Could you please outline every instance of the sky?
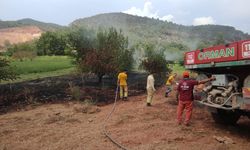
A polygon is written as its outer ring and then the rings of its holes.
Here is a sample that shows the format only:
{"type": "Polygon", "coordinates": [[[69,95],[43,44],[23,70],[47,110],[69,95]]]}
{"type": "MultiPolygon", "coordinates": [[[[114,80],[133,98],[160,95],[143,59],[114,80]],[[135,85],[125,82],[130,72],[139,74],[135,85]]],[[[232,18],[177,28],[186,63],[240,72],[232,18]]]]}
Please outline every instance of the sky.
{"type": "Polygon", "coordinates": [[[102,13],[121,12],[134,15],[161,19],[159,20],[170,21],[178,24],[187,25],[203,25],[207,24],[226,25],[235,27],[237,29],[250,34],[250,0],[178,0],[0,0],[0,20],[6,21],[9,20],[17,20],[25,18],[31,18],[39,21],[59,24],[62,25],[67,25],[77,19],[81,18],[90,17],[102,13]]]}

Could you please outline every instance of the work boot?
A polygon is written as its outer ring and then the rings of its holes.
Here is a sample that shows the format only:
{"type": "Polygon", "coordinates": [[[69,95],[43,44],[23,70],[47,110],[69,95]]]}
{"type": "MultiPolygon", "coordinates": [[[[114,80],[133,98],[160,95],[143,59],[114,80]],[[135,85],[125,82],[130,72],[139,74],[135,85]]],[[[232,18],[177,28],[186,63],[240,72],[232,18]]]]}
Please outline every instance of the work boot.
{"type": "Polygon", "coordinates": [[[168,97],[168,93],[165,93],[165,97],[168,97]]]}
{"type": "Polygon", "coordinates": [[[189,123],[185,122],[184,125],[188,127],[189,126],[191,125],[189,123]]]}
{"type": "Polygon", "coordinates": [[[151,106],[151,103],[147,103],[147,106],[151,106]]]}

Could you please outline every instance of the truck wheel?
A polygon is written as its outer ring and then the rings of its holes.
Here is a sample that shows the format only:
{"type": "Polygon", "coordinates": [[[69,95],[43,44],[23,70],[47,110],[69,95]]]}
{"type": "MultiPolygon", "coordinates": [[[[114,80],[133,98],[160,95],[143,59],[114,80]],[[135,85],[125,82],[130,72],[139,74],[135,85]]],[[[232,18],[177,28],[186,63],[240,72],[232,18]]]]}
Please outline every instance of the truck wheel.
{"type": "Polygon", "coordinates": [[[239,119],[241,115],[239,112],[235,111],[230,111],[219,109],[217,109],[217,113],[212,112],[211,114],[215,122],[220,124],[231,125],[235,125],[239,119]]]}

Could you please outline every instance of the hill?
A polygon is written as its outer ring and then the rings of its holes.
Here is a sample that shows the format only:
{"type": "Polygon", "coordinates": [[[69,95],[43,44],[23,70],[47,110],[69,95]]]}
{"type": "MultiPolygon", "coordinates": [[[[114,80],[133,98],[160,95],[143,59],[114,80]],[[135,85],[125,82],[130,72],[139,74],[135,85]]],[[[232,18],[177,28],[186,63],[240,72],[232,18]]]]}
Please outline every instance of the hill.
{"type": "Polygon", "coordinates": [[[0,29],[0,50],[3,50],[5,45],[12,44],[21,43],[25,42],[30,41],[32,40],[40,37],[43,31],[39,28],[36,26],[27,26],[23,27],[16,27],[10,28],[0,29]]]}
{"type": "Polygon", "coordinates": [[[33,26],[37,26],[38,27],[43,31],[52,31],[63,28],[64,27],[56,24],[50,23],[46,23],[38,21],[32,19],[26,18],[27,19],[23,19],[15,21],[1,21],[0,19],[0,29],[6,28],[17,27],[33,26]]]}
{"type": "Polygon", "coordinates": [[[5,49],[6,44],[15,44],[20,43],[27,42],[40,37],[43,31],[44,32],[49,31],[53,31],[64,28],[63,27],[63,26],[51,23],[46,23],[38,21],[31,19],[20,19],[22,20],[12,21],[1,21],[0,19],[0,51],[4,51],[5,49]]]}
{"type": "Polygon", "coordinates": [[[215,41],[219,35],[223,35],[226,42],[230,42],[250,38],[250,35],[242,32],[242,31],[237,30],[233,27],[229,26],[215,25],[189,26],[180,25],[173,23],[145,17],[140,17],[126,14],[122,13],[108,13],[106,14],[102,14],[87,18],[79,19],[74,21],[69,25],[72,27],[84,27],[91,28],[95,30],[99,28],[105,28],[114,27],[118,29],[122,29],[125,35],[129,36],[130,41],[135,42],[148,40],[153,42],[166,44],[172,42],[182,43],[185,44],[192,49],[196,47],[197,43],[201,41],[215,41]]]}

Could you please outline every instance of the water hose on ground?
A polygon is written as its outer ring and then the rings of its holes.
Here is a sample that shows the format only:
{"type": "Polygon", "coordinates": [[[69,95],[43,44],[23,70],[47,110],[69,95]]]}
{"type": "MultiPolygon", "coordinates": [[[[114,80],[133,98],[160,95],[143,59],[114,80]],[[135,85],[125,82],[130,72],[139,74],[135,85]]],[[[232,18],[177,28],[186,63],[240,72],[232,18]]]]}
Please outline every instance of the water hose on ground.
{"type": "Polygon", "coordinates": [[[118,95],[118,88],[119,88],[117,85],[115,97],[115,101],[114,102],[111,110],[105,119],[103,125],[103,134],[112,142],[117,146],[122,149],[125,150],[129,150],[124,146],[122,145],[118,142],[109,134],[108,133],[106,127],[107,127],[106,124],[109,120],[111,117],[111,116],[115,109],[118,95]]]}

